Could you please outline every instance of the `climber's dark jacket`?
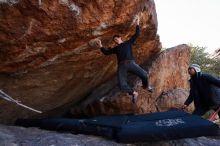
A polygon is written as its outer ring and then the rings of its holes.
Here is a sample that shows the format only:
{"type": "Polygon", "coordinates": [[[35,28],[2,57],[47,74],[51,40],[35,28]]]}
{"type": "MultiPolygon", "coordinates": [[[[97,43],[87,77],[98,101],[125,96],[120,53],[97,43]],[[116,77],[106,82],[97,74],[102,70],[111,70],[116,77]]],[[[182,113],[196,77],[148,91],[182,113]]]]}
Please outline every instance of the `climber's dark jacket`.
{"type": "Polygon", "coordinates": [[[202,73],[198,73],[190,78],[190,94],[188,98],[185,102],[184,104],[187,105],[189,105],[193,100],[196,108],[203,107],[211,108],[215,108],[220,106],[220,80],[217,78],[209,74],[202,73]]]}
{"type": "Polygon", "coordinates": [[[133,54],[132,51],[132,46],[134,43],[136,39],[139,35],[140,33],[140,29],[138,25],[136,27],[136,31],[134,35],[128,40],[124,42],[113,48],[106,48],[102,47],[101,50],[103,53],[103,54],[107,55],[116,54],[117,56],[118,63],[122,62],[126,60],[134,60],[133,54]]]}

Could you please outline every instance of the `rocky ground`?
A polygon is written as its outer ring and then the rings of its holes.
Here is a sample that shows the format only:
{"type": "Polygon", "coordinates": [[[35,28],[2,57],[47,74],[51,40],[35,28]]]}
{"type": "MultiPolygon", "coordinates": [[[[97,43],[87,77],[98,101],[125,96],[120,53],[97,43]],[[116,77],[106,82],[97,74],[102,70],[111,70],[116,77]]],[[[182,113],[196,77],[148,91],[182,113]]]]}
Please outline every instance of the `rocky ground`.
{"type": "Polygon", "coordinates": [[[190,139],[186,139],[167,141],[155,142],[140,144],[120,144],[111,140],[110,140],[100,137],[88,135],[76,135],[69,133],[60,133],[49,131],[43,130],[36,128],[25,128],[21,127],[9,126],[0,125],[0,146],[120,146],[124,145],[133,146],[137,145],[138,146],[146,146],[150,145],[155,146],[219,146],[220,142],[220,137],[212,137],[208,138],[206,137],[202,137],[190,139]]]}
{"type": "Polygon", "coordinates": [[[75,135],[68,133],[62,133],[52,132],[44,130],[41,130],[37,128],[27,128],[8,126],[2,126],[1,124],[0,129],[0,146],[83,146],[88,145],[101,146],[106,145],[110,146],[122,145],[113,141],[107,140],[103,138],[99,137],[82,135],[75,135]]]}

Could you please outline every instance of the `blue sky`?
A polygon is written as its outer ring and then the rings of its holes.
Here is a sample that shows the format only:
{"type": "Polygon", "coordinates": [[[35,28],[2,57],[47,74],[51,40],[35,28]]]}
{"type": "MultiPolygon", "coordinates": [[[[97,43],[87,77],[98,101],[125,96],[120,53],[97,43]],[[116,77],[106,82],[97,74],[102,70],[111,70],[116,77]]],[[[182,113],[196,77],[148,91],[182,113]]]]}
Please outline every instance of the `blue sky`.
{"type": "Polygon", "coordinates": [[[160,35],[160,39],[163,47],[167,48],[175,46],[179,44],[189,44],[189,43],[203,47],[207,47],[206,51],[210,53],[219,48],[220,48],[220,0],[154,0],[156,4],[156,8],[158,19],[158,34],[160,35]]]}

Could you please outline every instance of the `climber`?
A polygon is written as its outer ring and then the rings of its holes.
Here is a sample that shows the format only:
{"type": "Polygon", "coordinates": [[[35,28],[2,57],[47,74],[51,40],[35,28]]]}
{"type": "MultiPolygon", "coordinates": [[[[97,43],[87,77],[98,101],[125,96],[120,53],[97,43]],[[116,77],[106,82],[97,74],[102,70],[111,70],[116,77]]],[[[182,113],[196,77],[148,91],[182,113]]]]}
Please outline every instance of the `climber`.
{"type": "Polygon", "coordinates": [[[118,78],[119,86],[122,92],[125,92],[132,96],[132,102],[134,103],[136,102],[138,97],[138,93],[129,86],[127,80],[127,73],[130,72],[136,75],[141,78],[143,86],[143,88],[148,90],[149,92],[153,92],[153,90],[151,86],[149,85],[148,80],[148,73],[137,64],[135,63],[132,51],[132,46],[139,35],[140,31],[139,22],[139,17],[136,17],[135,19],[136,27],[136,31],[134,35],[128,40],[127,41],[123,41],[120,35],[115,35],[113,36],[113,40],[117,45],[116,47],[112,48],[104,48],[102,45],[101,40],[98,40],[97,42],[97,46],[100,47],[101,50],[104,55],[108,55],[115,54],[117,55],[118,65],[118,70],[117,74],[118,78]]]}
{"type": "MultiPolygon", "coordinates": [[[[205,114],[208,111],[212,109],[216,111],[217,111],[220,106],[220,79],[217,78],[209,74],[202,73],[201,70],[200,66],[197,64],[193,64],[189,66],[188,71],[188,72],[191,77],[190,82],[190,94],[189,96],[182,107],[182,109],[186,109],[190,103],[191,105],[192,101],[194,101],[195,109],[193,112],[193,114],[201,116],[205,114]]],[[[218,114],[220,118],[220,111],[218,114]]]]}

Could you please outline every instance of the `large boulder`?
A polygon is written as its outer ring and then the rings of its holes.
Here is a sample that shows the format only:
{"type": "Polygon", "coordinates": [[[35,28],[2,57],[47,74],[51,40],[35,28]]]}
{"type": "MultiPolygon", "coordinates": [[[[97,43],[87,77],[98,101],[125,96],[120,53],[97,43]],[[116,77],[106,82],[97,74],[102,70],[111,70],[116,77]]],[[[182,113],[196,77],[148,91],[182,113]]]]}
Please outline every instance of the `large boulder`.
{"type": "MultiPolygon", "coordinates": [[[[137,113],[141,113],[161,111],[165,111],[171,108],[180,108],[188,96],[189,85],[188,81],[189,77],[187,70],[189,65],[190,47],[186,45],[181,45],[164,50],[149,62],[143,64],[143,68],[149,68],[149,79],[150,83],[154,88],[154,92],[150,93],[146,90],[142,89],[142,84],[139,78],[132,76],[129,77],[130,85],[134,87],[135,90],[139,92],[139,98],[135,104],[132,103],[131,96],[127,94],[121,93],[117,87],[117,81],[116,77],[108,82],[103,84],[95,90],[80,103],[75,105],[71,110],[71,114],[75,116],[88,116],[118,114],[137,113]]],[[[192,106],[189,110],[193,110],[192,106]]]]}
{"type": "MultiPolygon", "coordinates": [[[[125,40],[129,38],[135,31],[135,26],[132,25],[135,15],[141,16],[141,34],[133,48],[136,59],[138,63],[142,63],[160,51],[161,46],[157,32],[157,18],[155,8],[154,0],[133,0],[135,1],[123,0],[118,1],[110,0],[106,1],[100,0],[95,0],[91,1],[85,0],[76,1],[70,0],[51,0],[46,1],[26,0],[0,0],[0,84],[0,88],[11,96],[30,106],[47,113],[53,111],[48,114],[62,114],[72,103],[76,103],[91,92],[95,87],[109,79],[116,73],[116,59],[113,57],[107,57],[102,54],[99,49],[94,46],[94,40],[98,38],[102,40],[105,46],[113,46],[112,40],[112,36],[117,33],[122,34],[125,40]],[[61,109],[59,113],[57,109],[61,109]]],[[[13,122],[15,119],[20,118],[35,116],[34,113],[10,103],[0,100],[0,122],[3,123],[13,122]]]]}

